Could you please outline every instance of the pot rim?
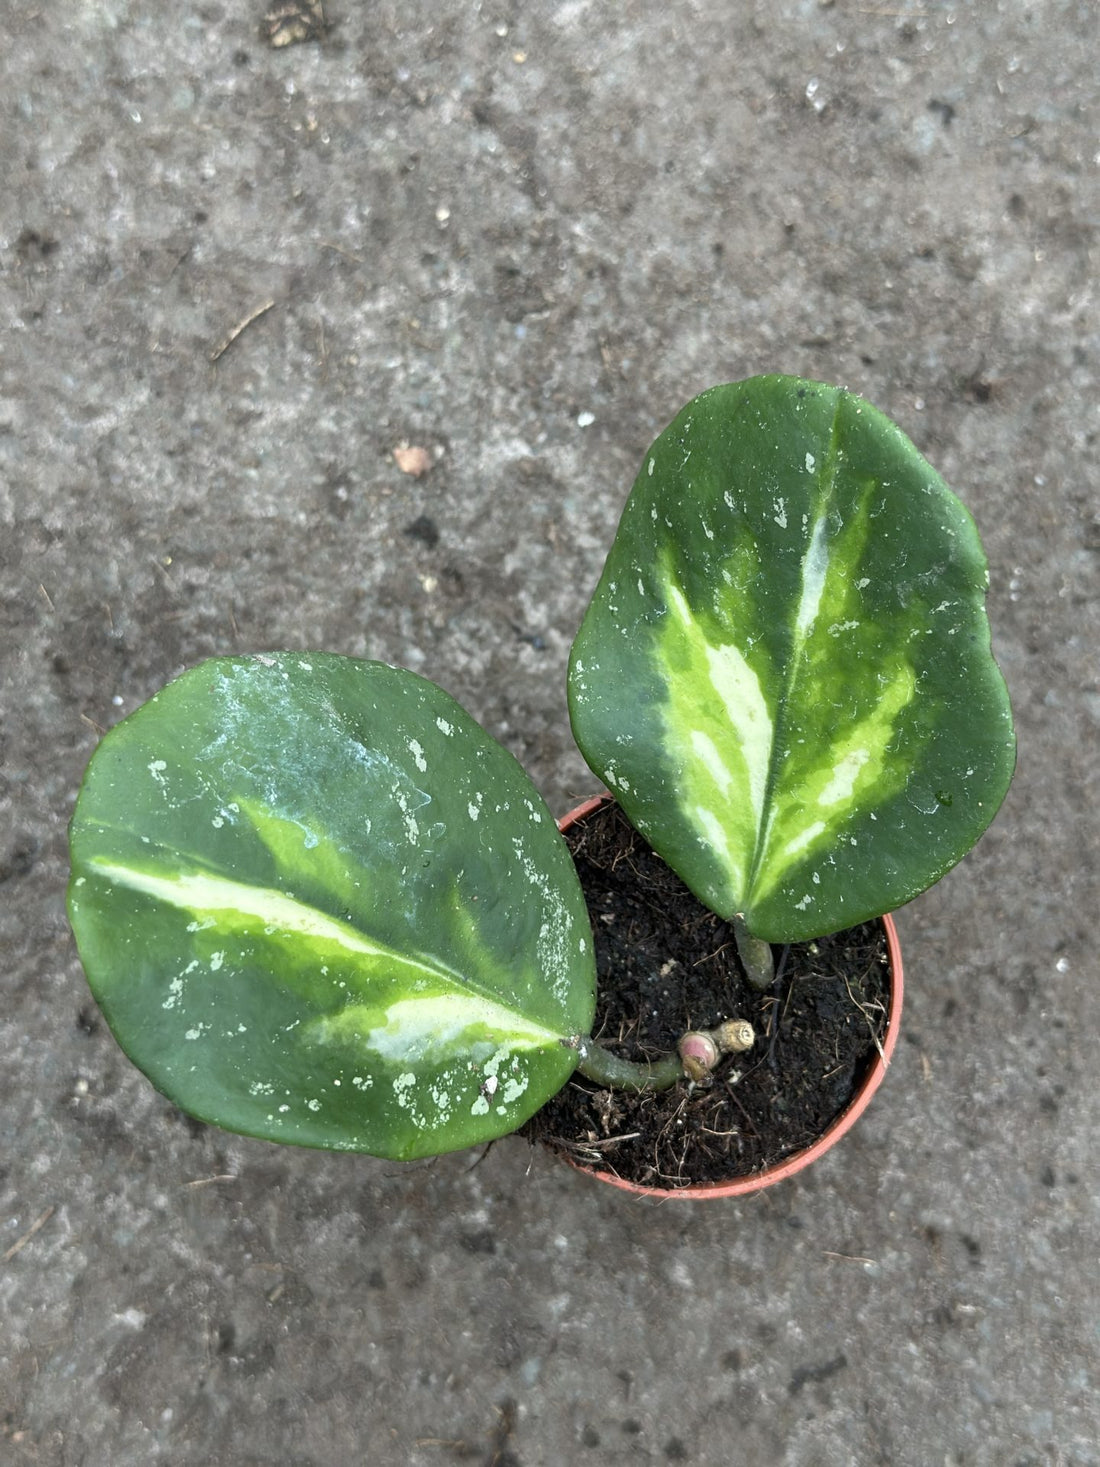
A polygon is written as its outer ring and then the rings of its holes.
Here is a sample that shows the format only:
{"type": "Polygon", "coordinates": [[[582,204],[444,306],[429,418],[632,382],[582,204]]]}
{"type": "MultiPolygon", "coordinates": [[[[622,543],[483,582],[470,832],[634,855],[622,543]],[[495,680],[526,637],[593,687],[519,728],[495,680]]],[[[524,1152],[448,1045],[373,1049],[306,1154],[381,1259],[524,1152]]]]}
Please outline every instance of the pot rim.
{"type": "MultiPolygon", "coordinates": [[[[890,973],[890,1010],[881,1050],[872,1063],[861,1085],[846,1108],[812,1145],[761,1171],[724,1182],[695,1184],[679,1188],[666,1188],[629,1181],[610,1173],[598,1171],[569,1157],[562,1158],[577,1170],[598,1181],[632,1194],[667,1199],[699,1200],[750,1195],[794,1176],[825,1154],[856,1124],[884,1079],[898,1040],[903,1001],[904,983],[902,956],[896,926],[890,913],[879,917],[886,935],[890,973]]],[[[588,798],[557,821],[562,833],[577,821],[615,798],[609,791],[588,798]]]]}

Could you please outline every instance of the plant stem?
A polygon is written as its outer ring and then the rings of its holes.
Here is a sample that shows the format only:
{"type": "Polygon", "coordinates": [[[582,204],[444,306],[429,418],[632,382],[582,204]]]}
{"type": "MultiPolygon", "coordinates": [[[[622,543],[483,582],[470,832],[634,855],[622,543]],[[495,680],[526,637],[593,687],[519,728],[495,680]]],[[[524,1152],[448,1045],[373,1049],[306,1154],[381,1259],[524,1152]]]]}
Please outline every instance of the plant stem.
{"type": "Polygon", "coordinates": [[[737,913],[731,919],[738,955],[744,968],[747,979],[757,990],[766,990],[772,984],[774,977],[774,962],[770,944],[750,933],[742,915],[737,913]]]}
{"type": "Polygon", "coordinates": [[[613,1054],[590,1038],[575,1036],[566,1043],[579,1054],[577,1069],[595,1083],[608,1088],[636,1091],[664,1091],[685,1077],[695,1083],[709,1083],[711,1073],[723,1055],[743,1052],[752,1047],[755,1037],[752,1025],[745,1021],[727,1020],[711,1030],[690,1031],[681,1037],[676,1052],[651,1063],[629,1061],[613,1054]]]}
{"type": "Polygon", "coordinates": [[[683,1063],[676,1052],[652,1063],[633,1062],[614,1055],[590,1038],[574,1040],[574,1045],[580,1056],[577,1067],[580,1072],[595,1083],[608,1088],[638,1091],[664,1091],[684,1077],[683,1063]]]}

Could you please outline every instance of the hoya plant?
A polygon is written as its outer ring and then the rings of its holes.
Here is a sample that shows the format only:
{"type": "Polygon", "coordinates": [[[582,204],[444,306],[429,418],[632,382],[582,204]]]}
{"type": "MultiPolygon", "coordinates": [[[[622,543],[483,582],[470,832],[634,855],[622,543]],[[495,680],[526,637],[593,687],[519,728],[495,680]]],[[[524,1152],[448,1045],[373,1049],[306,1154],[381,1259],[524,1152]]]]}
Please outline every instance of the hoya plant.
{"type": "MultiPolygon", "coordinates": [[[[577,1067],[606,1084],[654,1088],[701,1077],[721,1052],[753,1043],[747,1023],[687,1036],[665,1061],[632,1065],[594,1043],[595,967],[592,935],[575,868],[550,812],[519,765],[443,690],[409,671],[322,652],[215,658],[184,673],[105,736],[90,760],[71,827],[70,917],[93,994],[122,1047],[159,1089],[196,1118],[273,1141],[414,1159],[513,1132],[563,1086],[577,1067]]],[[[570,660],[569,712],[580,749],[642,835],[708,907],[732,923],[746,967],[760,985],[769,982],[770,947],[847,928],[911,900],[962,858],[992,819],[1012,777],[1014,740],[1005,686],[990,652],[984,555],[971,516],[898,428],[847,390],[775,375],[714,388],[690,402],[647,452],[570,660]]]]}

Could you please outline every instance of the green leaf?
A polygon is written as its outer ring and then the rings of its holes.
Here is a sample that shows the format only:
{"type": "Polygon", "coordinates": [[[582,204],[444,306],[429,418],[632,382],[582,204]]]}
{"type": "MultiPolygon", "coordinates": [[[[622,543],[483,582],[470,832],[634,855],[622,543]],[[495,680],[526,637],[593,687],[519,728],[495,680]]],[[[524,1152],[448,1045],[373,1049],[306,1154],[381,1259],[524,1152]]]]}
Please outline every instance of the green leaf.
{"type": "Polygon", "coordinates": [[[178,678],[105,737],[90,762],[73,819],[69,914],[92,990],[123,1049],[167,1096],[200,1119],[268,1140],[410,1158],[467,1146],[513,1130],[562,1086],[577,1057],[560,1040],[589,1030],[594,1006],[594,963],[587,915],[573,865],[552,817],[518,764],[443,691],[411,673],[331,654],[213,659],[178,678]]]}
{"type": "Polygon", "coordinates": [[[1008,695],[992,656],[984,602],[988,569],[970,514],[896,426],[862,399],[838,388],[772,375],[715,388],[692,401],[651,447],[629,499],[604,571],[575,643],[569,671],[573,730],[587,761],[613,789],[633,823],[703,901],[725,917],[742,912],[752,933],[772,941],[801,941],[892,910],[936,881],[968,851],[997,811],[1012,775],[1015,749],[1008,695]]]}

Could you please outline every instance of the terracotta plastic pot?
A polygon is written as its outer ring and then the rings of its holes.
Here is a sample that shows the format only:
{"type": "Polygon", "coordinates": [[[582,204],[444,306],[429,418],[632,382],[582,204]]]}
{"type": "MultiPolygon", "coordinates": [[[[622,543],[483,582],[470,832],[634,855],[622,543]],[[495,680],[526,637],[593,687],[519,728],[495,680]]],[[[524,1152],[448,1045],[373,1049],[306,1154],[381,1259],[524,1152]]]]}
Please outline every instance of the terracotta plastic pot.
{"type": "MultiPolygon", "coordinates": [[[[903,999],[903,964],[896,927],[890,914],[880,918],[887,941],[890,975],[890,1011],[881,1052],[874,1060],[859,1089],[847,1107],[813,1145],[764,1170],[724,1182],[669,1189],[631,1182],[567,1158],[572,1166],[597,1180],[627,1192],[666,1199],[699,1199],[741,1196],[756,1192],[792,1177],[825,1154],[849,1131],[867,1108],[873,1095],[883,1080],[898,1039],[903,999]]],[[[589,799],[560,819],[558,825],[563,832],[577,821],[612,800],[612,795],[604,794],[589,799]]]]}

